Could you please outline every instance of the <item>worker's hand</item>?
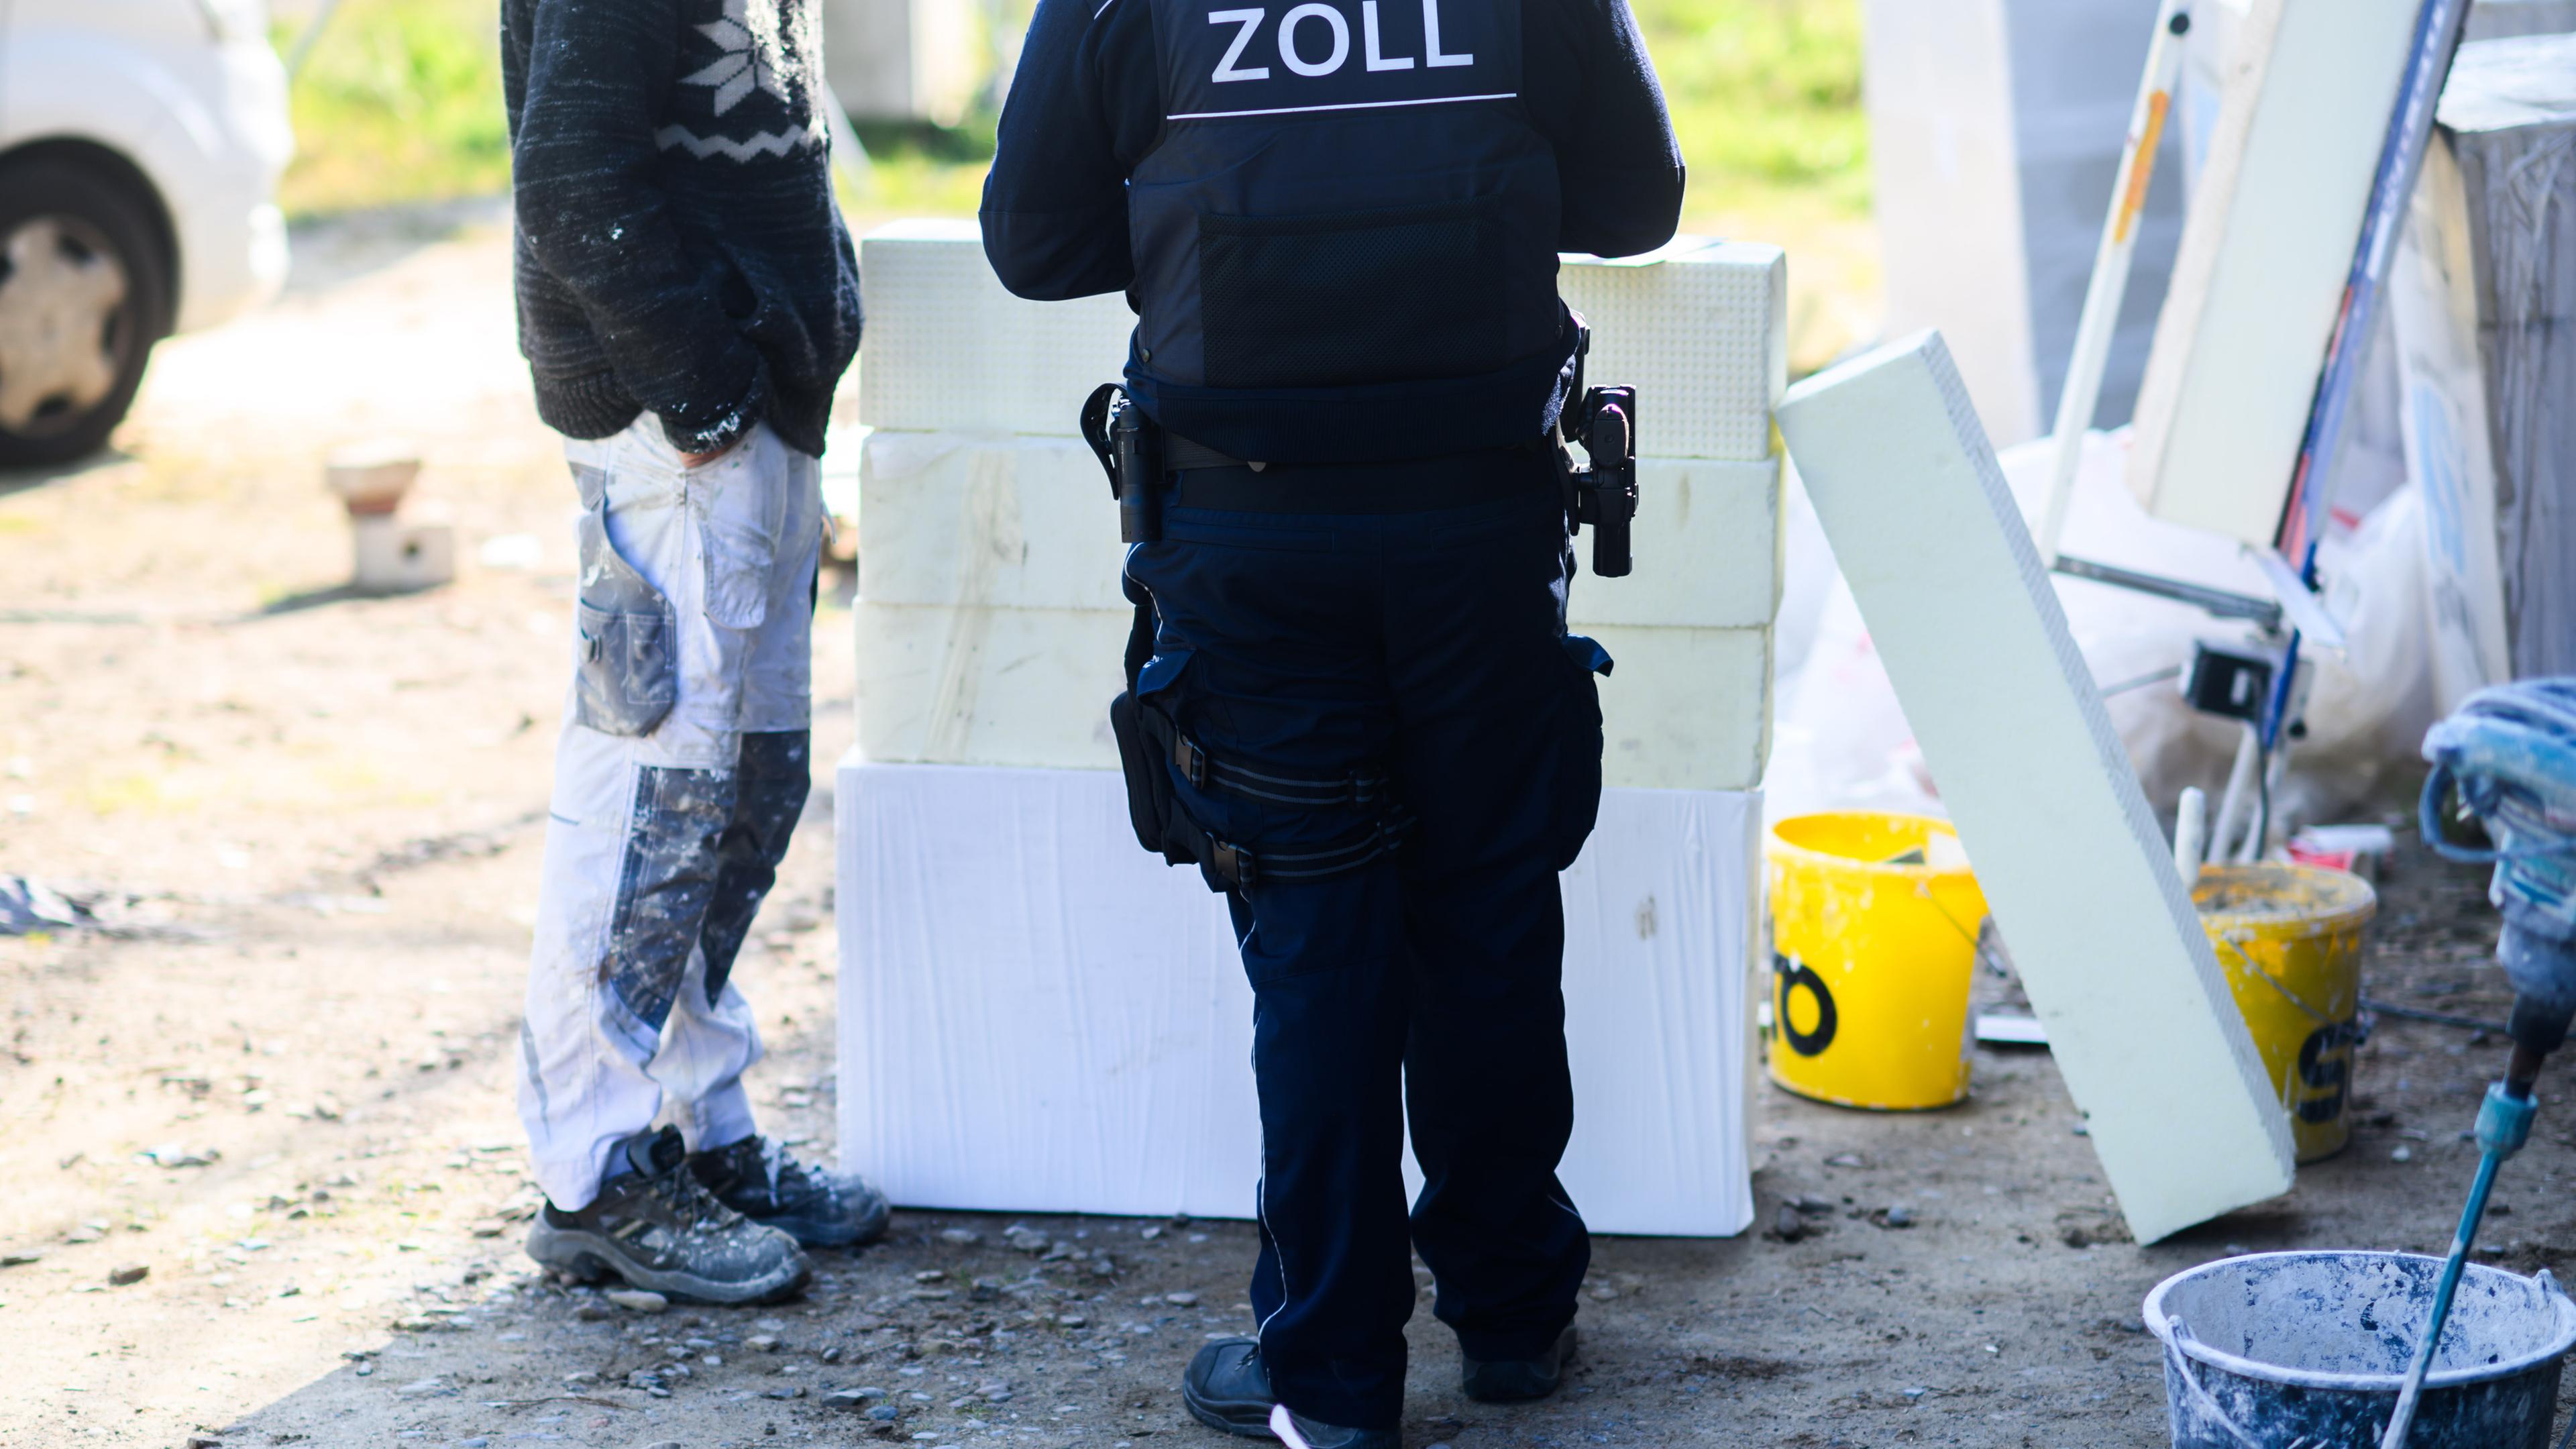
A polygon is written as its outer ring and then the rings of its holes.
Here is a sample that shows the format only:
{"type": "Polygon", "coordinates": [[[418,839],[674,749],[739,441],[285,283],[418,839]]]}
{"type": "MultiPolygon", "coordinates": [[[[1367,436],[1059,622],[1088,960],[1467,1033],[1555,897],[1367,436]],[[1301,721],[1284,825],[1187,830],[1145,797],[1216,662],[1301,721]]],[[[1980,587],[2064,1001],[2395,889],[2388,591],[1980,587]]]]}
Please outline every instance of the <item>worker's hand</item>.
{"type": "Polygon", "coordinates": [[[707,453],[684,453],[680,455],[684,466],[691,469],[700,469],[720,460],[741,445],[742,437],[738,436],[734,440],[722,448],[707,453]]]}

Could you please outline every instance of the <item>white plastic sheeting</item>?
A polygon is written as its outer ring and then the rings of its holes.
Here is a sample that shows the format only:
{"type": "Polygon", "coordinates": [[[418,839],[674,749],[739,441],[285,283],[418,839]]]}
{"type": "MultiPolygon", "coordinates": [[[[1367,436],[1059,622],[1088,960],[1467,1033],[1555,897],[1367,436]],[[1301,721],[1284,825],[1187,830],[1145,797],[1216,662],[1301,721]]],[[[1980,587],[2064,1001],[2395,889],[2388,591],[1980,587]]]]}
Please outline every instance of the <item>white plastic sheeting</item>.
{"type": "MultiPolygon", "coordinates": [[[[1221,899],[1135,847],[1118,776],[1107,772],[878,765],[852,758],[839,769],[841,1163],[871,1176],[902,1205],[973,1210],[1244,1217],[1251,1213],[1260,1136],[1249,1059],[1252,1005],[1221,899]]],[[[1569,932],[1565,984],[1578,1125],[1561,1176],[1595,1232],[1733,1235],[1753,1220],[1745,1102],[1755,1062],[1746,982],[1758,953],[1758,796],[1722,792],[1611,791],[1590,847],[1563,880],[1569,932]]]]}

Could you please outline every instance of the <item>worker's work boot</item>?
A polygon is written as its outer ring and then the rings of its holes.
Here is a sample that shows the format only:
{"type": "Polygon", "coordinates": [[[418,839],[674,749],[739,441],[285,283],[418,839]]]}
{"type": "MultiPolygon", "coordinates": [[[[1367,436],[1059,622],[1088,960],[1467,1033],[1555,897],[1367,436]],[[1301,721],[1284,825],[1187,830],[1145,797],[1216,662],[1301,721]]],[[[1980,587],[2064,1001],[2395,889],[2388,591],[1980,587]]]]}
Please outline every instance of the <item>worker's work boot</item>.
{"type": "Polygon", "coordinates": [[[1354,1429],[1328,1425],[1296,1414],[1275,1400],[1254,1339],[1233,1337],[1208,1344],[1195,1357],[1184,1375],[1183,1400],[1191,1416],[1210,1427],[1243,1437],[1275,1437],[1294,1449],[1402,1449],[1399,1431],[1354,1429]]]}
{"type": "Polygon", "coordinates": [[[805,1247],[849,1247],[873,1241],[884,1233],[891,1213],[884,1196],[855,1176],[837,1177],[803,1165],[772,1140],[755,1135],[725,1147],[690,1155],[689,1168],[699,1182],[722,1203],[745,1217],[787,1233],[805,1247]]]}
{"type": "Polygon", "coordinates": [[[1570,1324],[1546,1354],[1535,1359],[1482,1362],[1469,1358],[1464,1360],[1463,1391],[1478,1402],[1502,1404],[1533,1401],[1553,1395],[1562,1385],[1564,1374],[1576,1359],[1577,1333],[1570,1324]]]}
{"type": "Polygon", "coordinates": [[[615,1275],[631,1286],[682,1299],[715,1304],[767,1303],[802,1290],[812,1274],[811,1264],[789,1234],[751,1221],[715,1199],[690,1171],[684,1145],[676,1129],[667,1127],[621,1143],[612,1156],[625,1170],[612,1172],[590,1205],[571,1213],[547,1203],[530,1232],[525,1251],[539,1263],[590,1283],[615,1275]]]}

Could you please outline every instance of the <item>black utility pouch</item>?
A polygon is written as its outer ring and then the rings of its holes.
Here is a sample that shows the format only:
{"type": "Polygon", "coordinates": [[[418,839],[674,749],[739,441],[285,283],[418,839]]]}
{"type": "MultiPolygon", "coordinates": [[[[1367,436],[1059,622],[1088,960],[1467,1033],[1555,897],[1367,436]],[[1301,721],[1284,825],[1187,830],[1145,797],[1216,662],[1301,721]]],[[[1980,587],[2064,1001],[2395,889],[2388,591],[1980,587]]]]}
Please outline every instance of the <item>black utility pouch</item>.
{"type": "Polygon", "coordinates": [[[675,706],[677,690],[676,619],[667,598],[617,552],[606,531],[604,480],[582,479],[586,510],[580,524],[580,575],[577,608],[579,644],[575,684],[575,718],[582,726],[615,736],[636,737],[651,733],[675,706]]]}
{"type": "Polygon", "coordinates": [[[1561,873],[1574,865],[1596,826],[1604,787],[1605,735],[1597,679],[1610,674],[1615,664],[1602,645],[1586,636],[1567,634],[1560,642],[1569,667],[1568,694],[1562,706],[1563,735],[1557,760],[1551,836],[1554,869],[1561,873]]]}
{"type": "Polygon", "coordinates": [[[1150,853],[1161,855],[1174,864],[1182,863],[1165,847],[1165,823],[1175,806],[1173,785],[1160,753],[1144,728],[1143,707],[1132,690],[1118,695],[1110,706],[1110,724],[1120,754],[1132,825],[1141,846],[1150,853]]]}

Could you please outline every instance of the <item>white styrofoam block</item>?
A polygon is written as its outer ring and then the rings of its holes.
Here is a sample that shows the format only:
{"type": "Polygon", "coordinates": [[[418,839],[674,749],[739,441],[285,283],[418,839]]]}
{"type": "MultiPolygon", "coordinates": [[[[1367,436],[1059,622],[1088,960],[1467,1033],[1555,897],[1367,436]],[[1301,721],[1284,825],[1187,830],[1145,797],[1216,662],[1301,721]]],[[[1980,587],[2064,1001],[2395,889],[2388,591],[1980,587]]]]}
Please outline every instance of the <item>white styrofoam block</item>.
{"type": "Polygon", "coordinates": [[[1757,1065],[1749,985],[1757,961],[1767,984],[1760,868],[1761,799],[1758,793],[1614,789],[1606,793],[1595,834],[1561,883],[1566,905],[1566,1034],[1577,1103],[1576,1128],[1559,1176],[1595,1233],[1732,1237],[1753,1222],[1748,1102],[1757,1065]]]}
{"type": "Polygon", "coordinates": [[[1585,572],[1571,587],[1573,615],[1591,623],[1724,629],[1768,628],[1777,614],[1783,586],[1781,460],[1775,456],[1756,462],[1644,457],[1639,464],[1640,506],[1633,528],[1634,571],[1626,578],[1604,579],[1589,573],[1590,535],[1577,541],[1585,572]]]}
{"type": "Polygon", "coordinates": [[[1058,610],[900,605],[863,600],[857,608],[859,749],[875,761],[1116,770],[1120,761],[1106,721],[1110,702],[1123,688],[1123,653],[1133,617],[1128,611],[1058,610]]]}
{"type": "MultiPolygon", "coordinates": [[[[1109,702],[1123,687],[1123,654],[1132,612],[889,604],[863,598],[855,612],[859,641],[858,700],[860,749],[871,761],[1115,770],[1120,763],[1106,723],[1109,702]]],[[[1768,759],[1771,669],[1768,629],[1691,629],[1586,624],[1578,611],[1574,627],[1599,639],[1618,663],[1613,676],[1601,681],[1606,743],[1605,777],[1612,786],[1647,789],[1735,790],[1758,786],[1768,759]]]]}
{"type": "Polygon", "coordinates": [[[1079,439],[879,431],[867,436],[861,458],[861,596],[878,603],[1005,606],[1019,608],[1126,609],[1119,581],[1124,559],[1116,507],[1095,454],[1079,439]]]}
{"type": "MultiPolygon", "coordinates": [[[[1252,1213],[1261,1139],[1249,1057],[1253,1008],[1221,898],[1135,847],[1117,779],[1093,772],[890,766],[851,757],[838,771],[841,1159],[907,1206],[959,1210],[1247,1217],[1252,1213]]],[[[1612,792],[1590,848],[1565,878],[1567,1032],[1578,1103],[1576,1132],[1560,1176],[1595,1232],[1727,1236],[1753,1220],[1746,1102],[1753,1061],[1746,975],[1758,941],[1756,795],[1612,792]]]]}
{"type": "MultiPolygon", "coordinates": [[[[861,244],[863,295],[868,318],[860,377],[861,421],[893,431],[1075,436],[1080,404],[1093,388],[1120,376],[1134,319],[1121,299],[1111,295],[1064,303],[1031,303],[1010,296],[990,270],[972,221],[906,221],[872,232],[861,244]]],[[[1559,282],[1564,297],[1595,324],[1592,382],[1639,386],[1642,447],[1657,456],[1762,460],[1771,452],[1769,415],[1786,379],[1786,261],[1777,247],[1690,238],[1645,259],[1613,262],[1568,257],[1559,282]]]]}
{"type": "Polygon", "coordinates": [[[1927,333],[1836,368],[1793,388],[1779,415],[1790,450],[2052,1045],[2052,1050],[2135,1237],[2143,1243],[2289,1189],[2294,1163],[2288,1123],[2005,480],[1938,333],[1927,333]]]}
{"type": "Polygon", "coordinates": [[[1015,298],[1004,289],[984,256],[978,225],[971,220],[894,222],[869,234],[860,245],[865,326],[859,377],[861,422],[893,430],[1077,436],[1080,405],[1094,388],[1121,376],[1135,319],[1121,297],[1107,294],[1068,302],[1038,303],[1015,298]]]}
{"type": "Polygon", "coordinates": [[[2239,31],[2225,97],[2186,225],[2139,400],[2130,483],[2153,515],[2267,548],[2274,543],[2329,339],[2338,316],[2387,128],[2419,15],[2421,0],[2257,0],[2239,31]]]}
{"type": "MultiPolygon", "coordinates": [[[[861,593],[870,602],[1084,609],[1123,609],[1117,515],[1099,465],[1086,444],[1074,439],[875,431],[862,444],[861,593]]],[[[1623,579],[1582,578],[1573,593],[1584,619],[1602,623],[1752,629],[1770,624],[1780,597],[1780,469],[1773,458],[1751,463],[1653,458],[1640,462],[1641,510],[1634,528],[1635,572],[1623,579]]]]}
{"type": "Polygon", "coordinates": [[[1599,681],[1605,736],[1604,780],[1618,789],[1741,790],[1758,787],[1768,762],[1772,708],[1771,636],[1767,629],[1650,628],[1586,624],[1577,608],[1572,627],[1599,640],[1617,663],[1612,676],[1599,681]]]}
{"type": "Polygon", "coordinates": [[[1787,385],[1786,261],[1780,247],[1685,236],[1650,256],[1616,261],[1568,257],[1559,274],[1559,294],[1590,323],[1594,336],[1587,377],[1592,386],[1634,384],[1639,390],[1639,452],[1656,457],[1761,461],[1773,452],[1771,415],[1787,385]]]}

